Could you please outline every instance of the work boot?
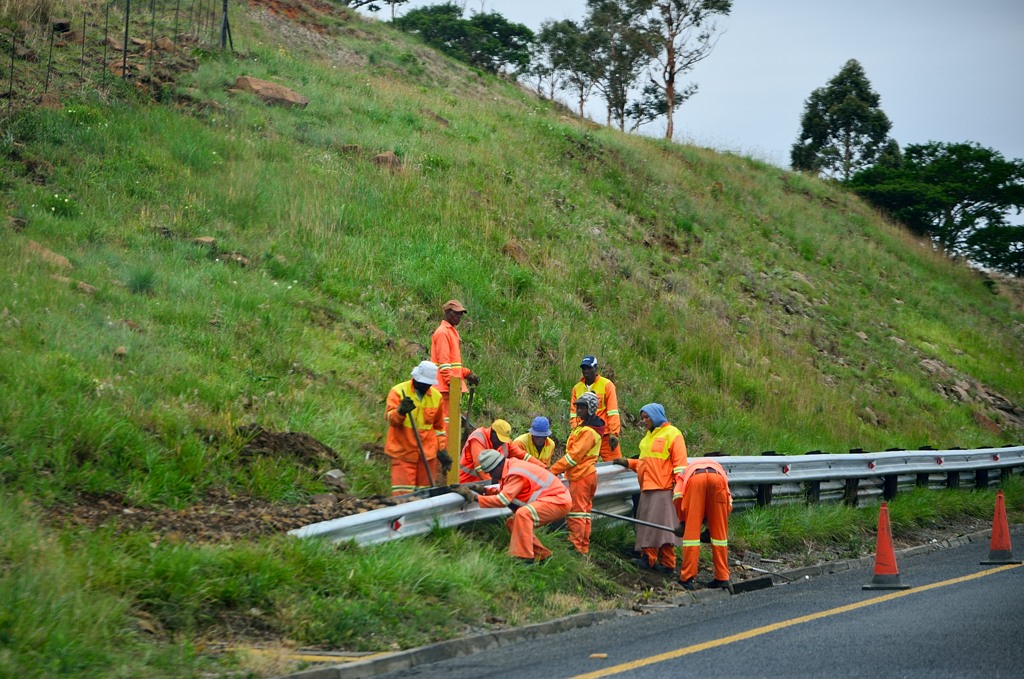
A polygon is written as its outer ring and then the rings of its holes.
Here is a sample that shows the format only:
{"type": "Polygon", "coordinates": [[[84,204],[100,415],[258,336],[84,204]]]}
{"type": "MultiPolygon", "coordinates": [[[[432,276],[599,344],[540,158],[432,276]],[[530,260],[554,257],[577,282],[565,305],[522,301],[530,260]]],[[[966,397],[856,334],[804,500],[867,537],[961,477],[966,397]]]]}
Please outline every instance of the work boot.
{"type": "Polygon", "coordinates": [[[529,567],[535,566],[538,562],[534,559],[527,558],[521,557],[513,557],[515,562],[521,565],[529,567]]]}
{"type": "Polygon", "coordinates": [[[691,578],[687,580],[677,580],[677,583],[681,586],[686,590],[691,591],[695,590],[695,578],[691,578]]]}
{"type": "Polygon", "coordinates": [[[714,589],[724,588],[728,589],[730,584],[728,580],[714,579],[707,584],[707,588],[714,589]]]}
{"type": "Polygon", "coordinates": [[[658,563],[653,566],[653,570],[659,573],[666,574],[670,574],[674,573],[674,568],[658,563]]]}
{"type": "Polygon", "coordinates": [[[656,570],[655,566],[652,566],[646,557],[642,556],[641,557],[633,559],[633,563],[641,570],[656,570]]]}

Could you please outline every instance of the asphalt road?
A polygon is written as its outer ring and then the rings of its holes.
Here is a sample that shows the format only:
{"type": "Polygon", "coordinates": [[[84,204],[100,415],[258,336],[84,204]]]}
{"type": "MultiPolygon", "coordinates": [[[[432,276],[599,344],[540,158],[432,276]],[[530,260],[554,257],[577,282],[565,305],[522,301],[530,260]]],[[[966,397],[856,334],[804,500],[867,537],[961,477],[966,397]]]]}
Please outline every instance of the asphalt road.
{"type": "Polygon", "coordinates": [[[950,677],[1024,677],[1024,566],[995,567],[978,565],[989,553],[977,543],[899,560],[902,583],[912,587],[903,591],[864,591],[861,586],[871,580],[872,570],[854,570],[636,617],[631,617],[382,676],[393,678],[479,679],[487,676],[526,679],[593,678],[606,676],[627,678],[822,677],[916,677],[932,679],[950,677]],[[607,658],[592,658],[591,654],[607,654],[607,658]]]}

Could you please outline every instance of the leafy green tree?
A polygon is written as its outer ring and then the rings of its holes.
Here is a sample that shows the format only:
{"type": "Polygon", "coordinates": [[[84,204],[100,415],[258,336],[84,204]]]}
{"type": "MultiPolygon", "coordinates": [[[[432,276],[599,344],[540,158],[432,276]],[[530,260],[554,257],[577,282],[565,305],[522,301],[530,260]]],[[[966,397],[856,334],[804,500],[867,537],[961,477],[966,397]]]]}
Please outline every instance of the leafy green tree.
{"type": "MultiPolygon", "coordinates": [[[[627,107],[625,113],[626,118],[631,121],[630,132],[634,132],[642,125],[652,122],[668,114],[668,105],[662,92],[655,83],[647,82],[642,89],[640,98],[632,101],[627,107]]],[[[677,92],[677,99],[688,98],[696,91],[696,83],[690,85],[681,95],[677,92]]]]}
{"type": "Polygon", "coordinates": [[[732,0],[647,0],[647,34],[651,39],[651,48],[655,56],[651,82],[661,90],[667,109],[667,122],[665,138],[671,140],[674,134],[674,113],[681,104],[696,91],[693,87],[680,89],[679,79],[701,61],[709,57],[717,43],[718,35],[716,19],[728,15],[732,7],[732,0]]]}
{"type": "Polygon", "coordinates": [[[518,71],[527,68],[530,62],[530,48],[535,39],[533,32],[524,25],[510,22],[498,13],[476,13],[468,20],[463,18],[463,9],[452,2],[415,9],[393,21],[394,25],[404,31],[418,35],[428,44],[437,48],[455,58],[496,74],[508,67],[518,71]]]}
{"type": "Polygon", "coordinates": [[[892,125],[880,106],[880,96],[873,90],[859,61],[850,59],[826,87],[815,89],[805,104],[805,109],[801,119],[801,132],[791,151],[791,164],[793,168],[847,181],[858,171],[874,164],[893,143],[888,136],[892,125]]]}
{"type": "Polygon", "coordinates": [[[475,61],[470,62],[496,74],[508,65],[518,72],[529,68],[531,48],[536,39],[535,33],[525,25],[508,21],[504,16],[496,12],[475,13],[469,20],[470,26],[480,32],[483,37],[481,44],[477,48],[475,61]]]}
{"type": "Polygon", "coordinates": [[[543,42],[543,24],[542,31],[537,34],[537,39],[530,48],[530,59],[528,67],[522,70],[520,74],[523,80],[534,87],[539,95],[554,101],[555,93],[559,86],[559,81],[552,62],[549,46],[543,42]]]}
{"type": "Polygon", "coordinates": [[[1018,277],[1024,277],[1024,225],[990,225],[977,230],[967,238],[968,257],[980,265],[1018,277]]]}
{"type": "Polygon", "coordinates": [[[604,97],[607,106],[609,126],[614,120],[620,130],[625,130],[630,91],[634,89],[641,73],[652,57],[650,36],[647,29],[640,21],[650,3],[646,0],[587,0],[588,14],[585,21],[587,32],[595,46],[590,57],[600,72],[594,84],[604,97]]]}
{"type": "Polygon", "coordinates": [[[857,193],[920,235],[927,236],[947,252],[966,255],[976,262],[1011,273],[1020,268],[1021,227],[1010,224],[1009,216],[1024,211],[1024,160],[1007,160],[998,152],[973,142],[955,143],[930,142],[926,145],[907,145],[899,159],[875,165],[856,174],[849,184],[857,193]]]}
{"type": "Polygon", "coordinates": [[[573,94],[577,102],[579,115],[584,116],[584,106],[601,72],[600,66],[593,56],[597,47],[595,36],[570,19],[561,21],[547,21],[542,24],[538,39],[540,43],[546,46],[552,69],[558,82],[559,87],[573,94]]]}
{"type": "Polygon", "coordinates": [[[384,4],[391,6],[391,16],[394,20],[397,6],[407,3],[410,0],[345,0],[343,5],[357,9],[365,7],[372,12],[376,12],[380,10],[384,4]]]}

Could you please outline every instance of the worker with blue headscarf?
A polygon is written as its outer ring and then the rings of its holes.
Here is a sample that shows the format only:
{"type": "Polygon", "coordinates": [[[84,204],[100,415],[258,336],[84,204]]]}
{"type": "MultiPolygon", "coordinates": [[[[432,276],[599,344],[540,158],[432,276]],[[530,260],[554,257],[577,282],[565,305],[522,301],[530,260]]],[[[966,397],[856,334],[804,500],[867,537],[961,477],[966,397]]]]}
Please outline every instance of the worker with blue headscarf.
{"type": "MultiPolygon", "coordinates": [[[[663,405],[656,403],[650,403],[641,408],[640,419],[647,432],[639,445],[640,456],[635,459],[620,457],[611,461],[636,473],[641,491],[636,518],[642,521],[663,526],[675,526],[678,520],[673,502],[673,488],[676,475],[683,472],[687,464],[687,452],[684,438],[679,429],[669,423],[663,405]]],[[[637,525],[635,549],[642,554],[635,562],[643,570],[651,570],[668,574],[674,573],[676,565],[676,547],[681,544],[679,538],[670,530],[637,525]]]]}

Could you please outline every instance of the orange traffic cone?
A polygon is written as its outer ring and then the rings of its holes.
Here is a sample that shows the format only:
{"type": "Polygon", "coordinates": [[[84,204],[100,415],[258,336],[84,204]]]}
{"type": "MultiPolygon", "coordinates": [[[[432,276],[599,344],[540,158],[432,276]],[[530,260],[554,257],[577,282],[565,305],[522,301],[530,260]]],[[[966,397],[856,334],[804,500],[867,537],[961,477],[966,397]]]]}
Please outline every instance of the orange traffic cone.
{"type": "Polygon", "coordinates": [[[874,575],[871,582],[861,587],[866,590],[902,590],[911,587],[901,583],[894,552],[888,513],[887,502],[882,502],[880,509],[877,536],[874,575]]]}
{"type": "Polygon", "coordinates": [[[999,490],[997,494],[990,545],[989,559],[979,562],[983,565],[1002,564],[1021,564],[1021,560],[1014,560],[1006,515],[1003,491],[999,490]]]}

